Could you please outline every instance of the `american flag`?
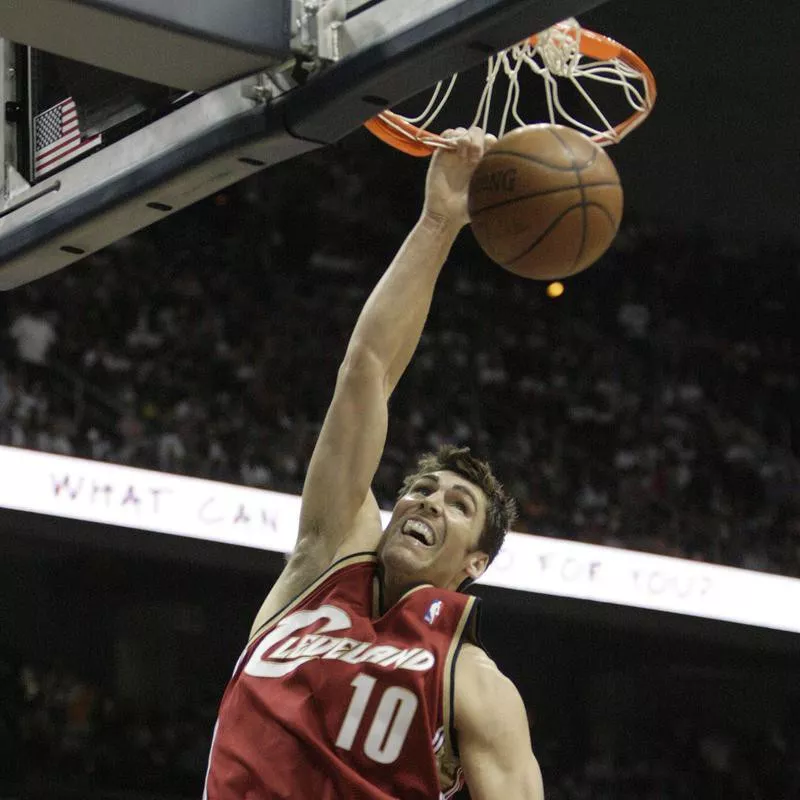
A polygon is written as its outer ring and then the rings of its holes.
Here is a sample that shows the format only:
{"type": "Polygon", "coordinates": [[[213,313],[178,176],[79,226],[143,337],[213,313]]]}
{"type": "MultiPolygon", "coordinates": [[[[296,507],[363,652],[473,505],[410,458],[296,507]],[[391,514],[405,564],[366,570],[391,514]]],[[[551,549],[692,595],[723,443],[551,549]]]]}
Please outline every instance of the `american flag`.
{"type": "Polygon", "coordinates": [[[40,177],[65,164],[100,144],[102,140],[101,133],[83,139],[80,129],[75,101],[70,97],[38,115],[34,119],[34,136],[35,142],[34,165],[35,176],[40,177]]]}

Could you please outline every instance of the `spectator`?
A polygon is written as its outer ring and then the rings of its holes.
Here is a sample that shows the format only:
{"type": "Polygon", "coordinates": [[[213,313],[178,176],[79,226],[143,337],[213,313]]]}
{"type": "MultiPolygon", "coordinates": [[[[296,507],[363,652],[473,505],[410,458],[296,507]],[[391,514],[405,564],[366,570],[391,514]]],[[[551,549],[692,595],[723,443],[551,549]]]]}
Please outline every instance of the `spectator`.
{"type": "MultiPolygon", "coordinates": [[[[714,252],[710,239],[639,224],[624,229],[603,263],[570,281],[562,299],[548,301],[540,289],[491,268],[465,236],[453,254],[416,359],[393,399],[386,464],[377,477],[376,495],[388,505],[413,454],[447,439],[493,453],[499,469],[522,502],[521,530],[800,575],[797,549],[800,406],[793,318],[784,297],[800,281],[787,254],[714,252]],[[445,387],[432,405],[428,388],[433,380],[445,387]],[[744,309],[736,326],[723,308],[744,309]]],[[[303,193],[322,192],[300,227],[285,198],[296,197],[296,164],[269,172],[269,189],[258,179],[91,256],[82,272],[67,270],[16,292],[18,334],[38,319],[47,348],[58,346],[58,372],[82,387],[83,404],[73,404],[57,382],[28,374],[10,357],[0,384],[0,441],[298,493],[328,387],[359,304],[382,266],[387,234],[370,203],[343,204],[332,197],[339,188],[366,198],[382,181],[381,161],[364,158],[354,178],[347,149],[309,156],[303,193]],[[62,319],[57,342],[51,309],[62,319]]]]}
{"type": "Polygon", "coordinates": [[[57,315],[51,311],[28,310],[18,314],[9,328],[9,334],[16,344],[16,356],[23,364],[41,367],[48,363],[48,357],[51,349],[57,340],[56,327],[57,315]]]}

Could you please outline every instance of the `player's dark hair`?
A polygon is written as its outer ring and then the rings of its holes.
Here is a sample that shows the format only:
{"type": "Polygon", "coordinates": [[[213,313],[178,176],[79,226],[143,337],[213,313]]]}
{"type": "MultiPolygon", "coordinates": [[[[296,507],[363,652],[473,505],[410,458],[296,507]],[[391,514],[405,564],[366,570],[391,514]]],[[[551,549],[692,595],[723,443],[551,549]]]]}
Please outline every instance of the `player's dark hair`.
{"type": "Polygon", "coordinates": [[[507,495],[502,485],[493,474],[488,462],[479,460],[471,454],[470,448],[451,445],[442,445],[436,453],[426,453],[419,458],[416,472],[405,477],[400,493],[400,497],[409,491],[414,482],[426,475],[443,470],[451,471],[463,477],[480,488],[487,498],[486,517],[485,523],[477,544],[478,549],[488,554],[490,564],[501,549],[506,533],[517,519],[517,509],[515,500],[507,495]]]}

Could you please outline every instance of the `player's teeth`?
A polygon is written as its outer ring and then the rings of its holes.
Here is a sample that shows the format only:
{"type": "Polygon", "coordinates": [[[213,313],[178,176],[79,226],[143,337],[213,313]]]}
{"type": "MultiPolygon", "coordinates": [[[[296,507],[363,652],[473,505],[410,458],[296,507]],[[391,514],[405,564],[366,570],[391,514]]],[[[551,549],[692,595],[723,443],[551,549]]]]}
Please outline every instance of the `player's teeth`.
{"type": "Polygon", "coordinates": [[[426,544],[431,544],[432,538],[432,534],[426,525],[415,520],[409,520],[404,526],[404,532],[413,531],[420,534],[424,539],[426,544]]]}

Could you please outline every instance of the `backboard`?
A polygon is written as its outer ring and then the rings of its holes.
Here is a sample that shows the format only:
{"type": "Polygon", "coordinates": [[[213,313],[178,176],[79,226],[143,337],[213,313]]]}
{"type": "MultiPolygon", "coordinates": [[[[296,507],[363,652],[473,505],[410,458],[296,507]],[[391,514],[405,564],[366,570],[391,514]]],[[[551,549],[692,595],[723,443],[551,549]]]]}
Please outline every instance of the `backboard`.
{"type": "Polygon", "coordinates": [[[6,111],[0,139],[5,165],[0,181],[0,289],[6,290],[51,273],[123,237],[271,165],[337,141],[383,109],[399,103],[454,72],[466,70],[497,51],[564,18],[598,6],[602,0],[229,0],[223,5],[210,0],[189,4],[174,0],[13,0],[0,8],[1,107],[6,111]],[[85,77],[76,83],[86,89],[86,63],[107,71],[105,83],[120,81],[116,96],[128,98],[116,110],[73,92],[46,108],[33,108],[37,80],[34,59],[41,50],[68,59],[85,77]],[[67,134],[79,160],[47,158],[67,134]],[[129,97],[141,95],[160,99],[135,110],[129,97]]]}

